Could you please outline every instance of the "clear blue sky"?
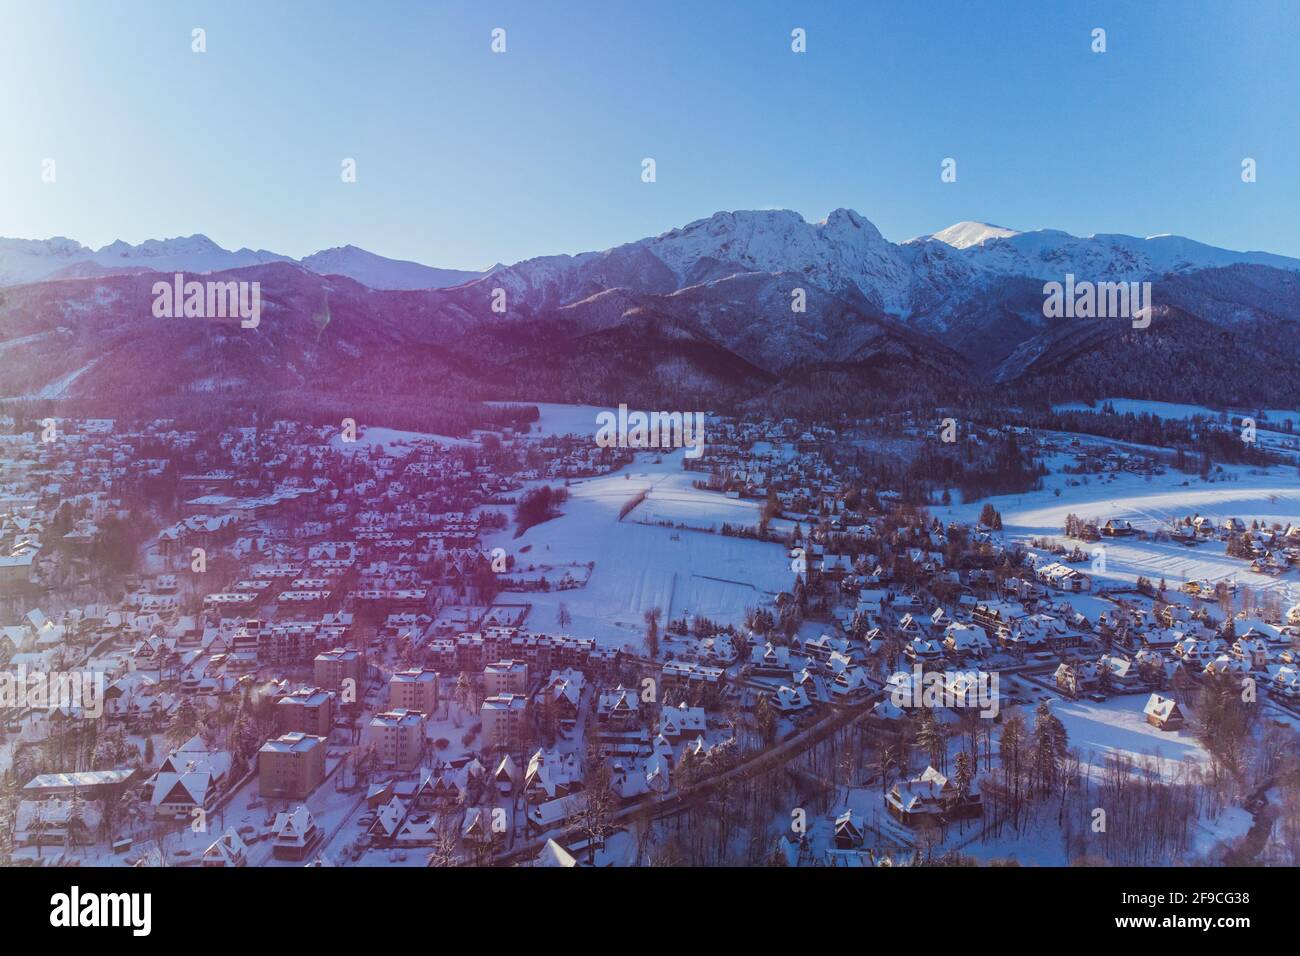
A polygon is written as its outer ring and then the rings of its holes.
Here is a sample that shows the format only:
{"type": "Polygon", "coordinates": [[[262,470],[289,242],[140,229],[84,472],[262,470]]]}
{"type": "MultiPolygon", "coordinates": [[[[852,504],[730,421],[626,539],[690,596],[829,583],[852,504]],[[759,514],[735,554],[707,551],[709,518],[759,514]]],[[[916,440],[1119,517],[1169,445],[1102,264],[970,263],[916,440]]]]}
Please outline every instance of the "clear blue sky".
{"type": "Polygon", "coordinates": [[[859,210],[895,241],[973,218],[1021,229],[1052,227],[1074,232],[1178,233],[1226,247],[1300,255],[1300,2],[960,2],[809,3],[607,0],[595,3],[195,2],[0,0],[0,235],[37,238],[63,234],[91,245],[204,232],[226,247],[265,248],[296,256],[351,242],[381,254],[468,269],[540,254],[605,248],[727,209],[787,206],[815,220],[841,205],[859,210]],[[658,182],[642,184],[639,162],[648,155],[658,162],[658,182]],[[57,184],[41,184],[39,167],[46,156],[57,161],[57,184]],[[1258,183],[1240,182],[1242,157],[1258,160],[1258,183]],[[940,183],[942,158],[957,158],[958,182],[940,183]],[[807,29],[808,53],[790,52],[790,30],[807,29]],[[358,183],[340,182],[342,158],[358,160],[358,183]],[[190,52],[192,27],[206,28],[208,53],[190,52]],[[1106,28],[1108,53],[1092,54],[1090,30],[1106,28]],[[491,54],[489,32],[507,29],[507,53],[491,54]]]}

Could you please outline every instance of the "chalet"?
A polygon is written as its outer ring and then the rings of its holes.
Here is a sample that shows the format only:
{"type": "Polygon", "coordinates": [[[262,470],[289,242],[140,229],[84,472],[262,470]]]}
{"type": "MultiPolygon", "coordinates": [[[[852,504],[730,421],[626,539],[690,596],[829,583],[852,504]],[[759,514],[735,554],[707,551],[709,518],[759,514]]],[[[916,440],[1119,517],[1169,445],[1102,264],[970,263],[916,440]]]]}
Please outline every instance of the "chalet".
{"type": "Polygon", "coordinates": [[[1054,675],[1057,688],[1069,697],[1076,698],[1097,687],[1100,679],[1097,664],[1090,662],[1083,662],[1078,664],[1064,663],[1059,665],[1054,675]]]}
{"type": "Polygon", "coordinates": [[[958,622],[952,622],[945,628],[943,646],[947,654],[956,660],[981,659],[991,653],[992,646],[985,632],[981,629],[958,622]]]}
{"type": "Polygon", "coordinates": [[[785,646],[775,646],[769,642],[760,648],[756,646],[751,655],[751,662],[754,674],[760,676],[789,677],[793,672],[789,648],[785,646]]]}
{"type": "Polygon", "coordinates": [[[774,707],[780,713],[795,713],[808,709],[812,704],[807,689],[803,686],[792,688],[787,685],[782,685],[772,692],[771,700],[774,707]]]}
{"type": "Polygon", "coordinates": [[[571,853],[553,839],[548,839],[545,845],[529,865],[535,867],[564,868],[576,868],[582,865],[571,853]]]}
{"type": "Polygon", "coordinates": [[[1174,731],[1180,729],[1184,723],[1184,717],[1177,703],[1173,700],[1153,693],[1144,708],[1147,723],[1163,731],[1174,731]]]}
{"type": "Polygon", "coordinates": [[[247,849],[243,840],[232,828],[228,828],[225,833],[207,848],[202,855],[202,867],[242,867],[247,865],[247,849]]]}
{"type": "Polygon", "coordinates": [[[1288,701],[1294,702],[1300,700],[1300,669],[1293,665],[1276,665],[1269,668],[1269,685],[1270,692],[1288,701]]]}
{"type": "Polygon", "coordinates": [[[918,635],[907,644],[904,651],[907,658],[915,663],[924,665],[929,664],[935,664],[942,660],[944,653],[944,645],[937,641],[918,635]]]}
{"type": "Polygon", "coordinates": [[[915,826],[927,818],[937,823],[980,816],[982,812],[981,794],[974,782],[964,795],[951,780],[930,766],[919,776],[910,780],[896,782],[886,795],[885,802],[888,812],[906,826],[915,826]]]}
{"type": "Polygon", "coordinates": [[[1141,684],[1137,668],[1132,660],[1118,655],[1104,655],[1097,661],[1099,678],[1103,686],[1123,692],[1135,690],[1141,684]]]}
{"type": "Polygon", "coordinates": [[[843,670],[829,683],[828,688],[832,703],[844,704],[858,701],[870,694],[872,688],[864,668],[860,666],[853,666],[843,670]]]}
{"type": "Polygon", "coordinates": [[[702,733],[708,728],[704,707],[688,707],[683,703],[675,707],[664,707],[659,720],[659,734],[671,742],[675,742],[684,737],[692,737],[702,733]]]}
{"type": "Polygon", "coordinates": [[[273,856],[278,859],[301,860],[323,839],[324,834],[307,808],[300,804],[295,810],[278,813],[272,826],[273,856]]]}
{"type": "Polygon", "coordinates": [[[1223,654],[1205,665],[1203,672],[1206,676],[1215,677],[1226,675],[1241,678],[1250,677],[1251,667],[1247,662],[1238,658],[1223,654]]]}
{"type": "Polygon", "coordinates": [[[1123,519],[1110,519],[1099,528],[1101,535],[1109,537],[1119,537],[1130,536],[1136,534],[1136,530],[1131,523],[1123,519]]]}
{"type": "Polygon", "coordinates": [[[834,842],[837,849],[856,849],[862,847],[864,836],[864,832],[861,818],[855,816],[851,810],[847,810],[835,818],[834,825],[834,842]]]}
{"type": "Polygon", "coordinates": [[[1075,593],[1089,591],[1091,587],[1091,578],[1087,575],[1074,568],[1059,562],[1052,562],[1036,569],[1035,574],[1036,579],[1042,583],[1058,590],[1075,593]]]}
{"type": "Polygon", "coordinates": [[[1241,661],[1245,661],[1251,670],[1262,671],[1268,667],[1271,655],[1268,644],[1256,637],[1237,637],[1236,644],[1232,645],[1232,653],[1241,661]]]}
{"type": "Polygon", "coordinates": [[[1025,609],[1018,603],[999,601],[978,604],[973,613],[973,619],[976,624],[983,628],[991,641],[1001,643],[1004,637],[1010,635],[1011,628],[1021,618],[1025,616],[1025,609]]]}
{"type": "Polygon", "coordinates": [[[150,792],[149,801],[157,817],[189,818],[195,809],[209,809],[228,784],[233,759],[228,751],[210,751],[197,735],[165,759],[149,782],[150,792]]]}
{"type": "Polygon", "coordinates": [[[535,701],[544,712],[548,712],[561,728],[572,727],[576,722],[585,679],[583,672],[571,669],[560,671],[552,671],[546,682],[536,696],[535,701]]]}
{"type": "Polygon", "coordinates": [[[1178,641],[1170,651],[1170,655],[1186,664],[1199,670],[1225,652],[1226,646],[1224,642],[1217,638],[1205,639],[1185,638],[1178,641]]]}
{"type": "Polygon", "coordinates": [[[501,759],[493,776],[494,782],[499,793],[506,795],[513,793],[523,780],[523,773],[511,756],[507,752],[501,759]]]}
{"type": "Polygon", "coordinates": [[[598,723],[614,728],[633,727],[638,724],[639,706],[640,699],[637,693],[620,685],[612,691],[600,694],[597,705],[596,714],[598,723]]]}
{"type": "Polygon", "coordinates": [[[578,766],[577,755],[571,752],[563,754],[558,752],[539,749],[530,759],[524,777],[524,793],[529,803],[538,803],[562,797],[583,789],[583,776],[578,766]]]}

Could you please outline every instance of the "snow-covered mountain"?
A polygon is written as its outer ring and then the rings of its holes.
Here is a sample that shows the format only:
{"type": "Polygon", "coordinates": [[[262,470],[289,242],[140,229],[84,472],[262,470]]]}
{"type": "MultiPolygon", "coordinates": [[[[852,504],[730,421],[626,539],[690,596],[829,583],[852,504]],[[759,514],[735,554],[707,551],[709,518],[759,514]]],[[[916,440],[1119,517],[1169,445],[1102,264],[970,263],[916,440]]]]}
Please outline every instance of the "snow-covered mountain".
{"type": "Polygon", "coordinates": [[[13,285],[45,279],[133,271],[160,271],[211,272],[281,261],[292,262],[291,258],[263,250],[240,249],[235,251],[225,250],[203,234],[163,240],[150,240],[134,245],[118,240],[95,251],[63,236],[45,240],[0,239],[0,285],[13,285]]]}
{"type": "Polygon", "coordinates": [[[145,241],[136,246],[119,240],[96,250],[61,236],[45,240],[0,239],[0,287],[52,279],[90,277],[143,271],[208,273],[278,262],[295,263],[315,273],[345,275],[375,289],[396,290],[444,288],[482,277],[489,273],[439,269],[408,261],[389,259],[351,245],[319,252],[300,260],[265,250],[226,250],[202,234],[185,237],[145,241]]]}
{"type": "Polygon", "coordinates": [[[411,261],[390,259],[351,245],[321,251],[301,259],[301,265],[313,272],[323,275],[344,275],[372,288],[388,290],[410,290],[443,288],[462,284],[489,274],[491,270],[483,272],[435,268],[411,261]]]}
{"type": "Polygon", "coordinates": [[[1179,236],[1159,235],[1143,238],[1119,234],[1099,234],[1081,238],[1056,230],[1039,230],[1002,236],[989,236],[962,249],[974,266],[997,275],[1027,276],[1044,279],[1058,279],[1068,272],[1093,281],[1129,281],[1241,264],[1262,265],[1300,272],[1300,260],[1262,252],[1239,252],[1222,249],[1179,236]]]}
{"type": "Polygon", "coordinates": [[[505,288],[511,300],[534,310],[571,304],[613,287],[658,295],[743,273],[790,274],[803,283],[903,320],[934,326],[927,318],[945,303],[962,301],[1008,279],[1062,280],[1067,272],[1094,282],[1148,279],[1246,263],[1300,273],[1300,260],[1261,252],[1234,252],[1175,236],[1139,237],[1103,234],[1080,238],[1054,229],[1022,232],[981,222],[960,222],[941,231],[897,244],[885,239],[874,225],[853,210],[837,209],[821,222],[809,222],[791,210],[721,212],[674,230],[602,251],[524,260],[493,275],[491,285],[505,288]]]}
{"type": "Polygon", "coordinates": [[[962,221],[930,235],[917,238],[937,240],[958,249],[965,249],[971,246],[979,245],[991,238],[1007,238],[1019,235],[1017,231],[979,221],[962,221]]]}
{"type": "Polygon", "coordinates": [[[698,284],[744,273],[792,274],[808,285],[904,320],[925,317],[944,301],[959,301],[1005,277],[1061,280],[1067,272],[1092,281],[1130,281],[1247,263],[1300,272],[1300,260],[1261,252],[1234,252],[1170,234],[1141,238],[1113,233],[1078,237],[1056,230],[1020,231],[968,220],[900,244],[888,241],[870,221],[850,209],[838,209],[818,223],[787,210],[721,212],[667,232],[602,251],[541,257],[479,272],[436,268],[410,261],[389,259],[350,245],[324,250],[299,260],[264,250],[225,250],[203,235],[131,244],[119,241],[94,251],[70,239],[26,240],[0,239],[0,285],[139,270],[206,272],[292,261],[317,274],[344,275],[377,290],[439,289],[480,281],[491,274],[493,287],[505,288],[510,300],[532,311],[574,303],[608,289],[625,288],[638,293],[666,294],[698,284]]]}

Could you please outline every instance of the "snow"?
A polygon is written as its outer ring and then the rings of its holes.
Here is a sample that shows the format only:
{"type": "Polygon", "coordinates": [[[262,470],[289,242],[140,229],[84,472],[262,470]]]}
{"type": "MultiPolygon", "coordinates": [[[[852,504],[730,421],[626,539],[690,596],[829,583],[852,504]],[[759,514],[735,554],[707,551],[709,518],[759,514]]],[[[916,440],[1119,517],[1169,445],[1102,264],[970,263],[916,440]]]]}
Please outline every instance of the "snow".
{"type": "Polygon", "coordinates": [[[344,442],[341,433],[335,434],[330,441],[331,447],[339,450],[352,452],[367,451],[374,446],[382,446],[386,453],[395,457],[404,457],[414,449],[412,442],[436,442],[448,445],[462,446],[475,444],[470,440],[423,432],[408,431],[384,427],[358,427],[356,442],[344,442]]]}
{"type": "Polygon", "coordinates": [[[435,268],[414,262],[387,258],[350,245],[320,251],[301,260],[266,250],[226,250],[206,236],[198,234],[187,237],[147,240],[135,246],[120,239],[95,251],[63,236],[45,240],[0,239],[0,286],[39,281],[67,273],[71,267],[90,265],[112,270],[207,273],[277,262],[297,263],[320,275],[337,274],[347,276],[375,289],[406,290],[440,288],[462,284],[487,274],[483,272],[435,268]]]}
{"type": "MultiPolygon", "coordinates": [[[[1163,420],[1183,420],[1195,417],[1204,417],[1217,420],[1221,415],[1254,417],[1260,414],[1260,409],[1215,410],[1205,406],[1123,398],[1110,398],[1097,401],[1095,408],[1081,402],[1053,405],[1053,411],[1100,412],[1103,406],[1108,403],[1121,415],[1130,413],[1136,415],[1149,414],[1163,420]]],[[[1262,414],[1267,417],[1257,420],[1258,426],[1277,425],[1290,421],[1295,428],[1300,428],[1300,411],[1280,409],[1265,409],[1262,414]]]]}
{"type": "MultiPolygon", "coordinates": [[[[1200,514],[1218,520],[1237,516],[1249,526],[1251,522],[1290,524],[1300,513],[1300,491],[1291,468],[1274,468],[1258,475],[1241,468],[1228,472],[1237,480],[1208,482],[1173,471],[1148,481],[1138,474],[1120,473],[1112,482],[1091,475],[1089,484],[1070,487],[1066,480],[1074,476],[1054,474],[1045,478],[1043,491],[998,496],[957,505],[931,507],[942,520],[976,521],[985,502],[991,503],[1003,516],[1003,539],[1027,544],[1033,538],[1054,539],[1063,544],[1070,541],[1063,532],[1066,517],[1073,513],[1086,520],[1128,519],[1137,529],[1152,532],[1167,524],[1171,518],[1200,514]]],[[[1259,589],[1284,588],[1297,577],[1292,570],[1277,578],[1251,572],[1247,561],[1227,557],[1224,543],[1215,539],[1191,549],[1175,542],[1116,538],[1084,546],[1085,552],[1104,546],[1105,572],[1083,568],[1106,585],[1133,585],[1139,575],[1157,582],[1162,576],[1171,588],[1186,580],[1230,578],[1259,589]]]]}
{"type": "MultiPolygon", "coordinates": [[[[1070,746],[1077,749],[1085,766],[1091,764],[1092,775],[1100,780],[1104,772],[1106,759],[1113,754],[1126,754],[1137,765],[1147,756],[1159,758],[1161,777],[1169,782],[1184,765],[1202,765],[1208,762],[1208,754],[1188,727],[1174,731],[1163,731],[1147,723],[1143,709],[1150,695],[1143,693],[1115,697],[1101,703],[1084,700],[1052,699],[1051,711],[1065,725],[1070,746]]],[[[1179,700],[1178,704],[1190,721],[1190,716],[1186,702],[1179,700]]]]}
{"type": "Polygon", "coordinates": [[[572,618],[571,632],[611,646],[640,645],[644,632],[643,612],[656,607],[664,612],[663,622],[689,611],[721,623],[742,624],[746,610],[764,604],[778,591],[789,588],[794,578],[783,546],[773,543],[639,523],[642,508],[651,507],[647,514],[675,516],[705,525],[731,519],[737,502],[720,495],[691,489],[692,473],[680,471],[681,451],[655,458],[644,453],[634,465],[611,475],[571,483],[562,516],[532,527],[517,539],[513,527],[485,538],[486,548],[501,547],[516,557],[516,568],[525,569],[531,564],[554,566],[548,580],[555,581],[569,565],[595,562],[587,587],[562,591],[502,593],[497,602],[532,602],[528,627],[553,632],[559,603],[565,604],[572,618]],[[619,522],[619,509],[642,490],[649,490],[648,500],[619,522]]]}
{"type": "Polygon", "coordinates": [[[302,259],[300,264],[316,274],[347,276],[373,289],[392,290],[412,290],[451,287],[483,277],[483,272],[435,268],[411,261],[392,259],[372,253],[352,245],[321,250],[302,259]]]}
{"type": "Polygon", "coordinates": [[[981,244],[990,239],[997,238],[1006,238],[1019,235],[1017,231],[979,221],[962,221],[923,238],[938,240],[957,249],[964,249],[981,244]]]}
{"type": "Polygon", "coordinates": [[[490,405],[536,405],[540,414],[539,420],[530,424],[530,433],[533,437],[574,435],[594,437],[598,430],[597,415],[603,411],[617,411],[594,406],[520,401],[522,402],[489,402],[490,405]]]}

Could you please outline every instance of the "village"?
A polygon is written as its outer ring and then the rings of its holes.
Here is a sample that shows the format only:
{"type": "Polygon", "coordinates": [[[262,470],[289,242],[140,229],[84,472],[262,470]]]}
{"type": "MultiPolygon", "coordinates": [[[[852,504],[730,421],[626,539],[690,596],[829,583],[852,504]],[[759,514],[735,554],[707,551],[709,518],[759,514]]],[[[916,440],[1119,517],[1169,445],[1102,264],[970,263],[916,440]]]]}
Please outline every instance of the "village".
{"type": "MultiPolygon", "coordinates": [[[[99,696],[74,702],[0,699],[0,857],[13,865],[623,866],[668,863],[870,866],[997,860],[1160,864],[1298,859],[1276,820],[1291,819],[1300,711],[1300,515],[1292,463],[1187,477],[1157,450],[1023,426],[960,425],[962,454],[1011,445],[1038,469],[1040,488],[959,502],[871,476],[856,455],[881,427],[864,419],[851,430],[789,419],[711,415],[702,456],[597,444],[594,409],[542,405],[539,418],[450,438],[358,424],[312,425],[287,420],[201,428],[171,420],[9,420],[0,439],[0,660],[9,686],[52,674],[91,675],[99,696]],[[1137,799],[1178,808],[1155,833],[1142,834],[1137,799]]],[[[890,441],[943,444],[941,425],[891,422],[890,441]]]]}

